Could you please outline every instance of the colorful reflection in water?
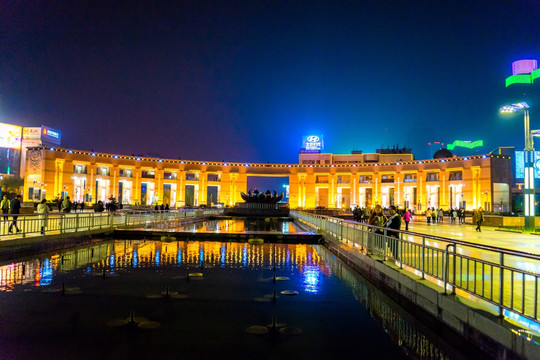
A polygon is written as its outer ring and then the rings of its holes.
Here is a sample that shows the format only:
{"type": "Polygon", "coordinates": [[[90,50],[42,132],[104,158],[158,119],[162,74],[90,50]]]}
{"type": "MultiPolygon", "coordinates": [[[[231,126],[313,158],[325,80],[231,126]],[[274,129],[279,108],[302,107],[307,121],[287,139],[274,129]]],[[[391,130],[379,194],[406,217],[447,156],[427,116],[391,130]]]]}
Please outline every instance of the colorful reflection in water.
{"type": "Polygon", "coordinates": [[[202,222],[191,223],[171,228],[172,230],[190,232],[207,232],[230,233],[270,232],[283,233],[281,234],[298,233],[303,232],[295,226],[294,222],[287,220],[289,219],[273,218],[261,218],[259,219],[225,219],[209,220],[202,222]]]}
{"type": "Polygon", "coordinates": [[[303,284],[305,292],[313,293],[317,293],[319,290],[320,275],[320,271],[319,267],[310,265],[303,268],[303,284]]]}
{"type": "Polygon", "coordinates": [[[87,273],[103,271],[105,269],[112,273],[120,269],[136,268],[175,267],[188,266],[193,267],[200,266],[203,262],[205,267],[236,268],[254,269],[264,267],[271,267],[275,262],[276,268],[292,270],[297,269],[301,275],[304,290],[309,293],[318,293],[322,279],[322,275],[331,276],[331,270],[321,258],[315,246],[308,245],[278,244],[251,245],[247,243],[183,241],[167,243],[145,240],[134,241],[114,240],[55,254],[51,256],[0,266],[0,291],[11,291],[15,285],[28,285],[41,286],[50,285],[54,278],[55,274],[80,269],[87,273]]]}

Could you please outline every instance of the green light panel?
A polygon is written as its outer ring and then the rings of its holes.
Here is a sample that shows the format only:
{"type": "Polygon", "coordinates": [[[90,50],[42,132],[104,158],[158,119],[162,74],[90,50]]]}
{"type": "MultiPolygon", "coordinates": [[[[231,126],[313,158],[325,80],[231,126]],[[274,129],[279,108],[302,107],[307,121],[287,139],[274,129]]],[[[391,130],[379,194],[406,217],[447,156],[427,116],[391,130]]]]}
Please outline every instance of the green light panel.
{"type": "Polygon", "coordinates": [[[531,72],[531,80],[533,81],[538,78],[540,78],[540,68],[538,69],[537,69],[531,72]]]}
{"type": "Polygon", "coordinates": [[[448,150],[452,150],[456,147],[462,147],[466,148],[471,149],[478,147],[483,146],[483,140],[479,140],[472,142],[463,141],[459,140],[455,140],[452,144],[448,144],[447,147],[448,150]]]}
{"type": "Polygon", "coordinates": [[[532,84],[532,75],[530,74],[516,74],[518,75],[513,75],[507,78],[506,81],[506,87],[507,87],[513,84],[532,84]]]}

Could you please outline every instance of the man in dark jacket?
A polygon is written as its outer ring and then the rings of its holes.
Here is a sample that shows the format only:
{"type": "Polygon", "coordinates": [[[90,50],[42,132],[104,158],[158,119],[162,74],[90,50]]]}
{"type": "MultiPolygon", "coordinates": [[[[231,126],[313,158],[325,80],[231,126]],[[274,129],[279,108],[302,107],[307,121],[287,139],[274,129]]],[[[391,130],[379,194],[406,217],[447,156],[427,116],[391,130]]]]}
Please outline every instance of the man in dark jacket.
{"type": "Polygon", "coordinates": [[[9,233],[13,233],[13,226],[15,226],[16,232],[22,231],[18,228],[17,223],[18,214],[20,214],[21,202],[21,195],[17,195],[12,201],[11,199],[10,207],[10,211],[13,216],[12,215],[13,220],[10,226],[8,231],[9,233]]]}
{"type": "MultiPolygon", "coordinates": [[[[393,205],[389,206],[390,212],[390,216],[388,220],[385,225],[385,227],[390,229],[399,230],[401,225],[401,216],[397,212],[397,208],[393,205]]],[[[394,258],[398,260],[398,255],[399,241],[390,241],[389,245],[392,252],[394,258]]],[[[399,240],[399,232],[390,230],[387,230],[387,236],[393,237],[399,240]]]]}

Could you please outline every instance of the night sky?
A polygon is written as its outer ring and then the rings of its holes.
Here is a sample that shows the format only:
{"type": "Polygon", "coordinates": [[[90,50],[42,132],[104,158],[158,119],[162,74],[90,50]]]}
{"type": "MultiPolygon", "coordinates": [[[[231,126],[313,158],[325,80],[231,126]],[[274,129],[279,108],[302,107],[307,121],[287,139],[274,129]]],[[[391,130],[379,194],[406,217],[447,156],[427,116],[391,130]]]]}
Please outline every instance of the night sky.
{"type": "MultiPolygon", "coordinates": [[[[427,141],[485,140],[484,153],[501,146],[523,147],[523,116],[500,116],[497,109],[508,100],[504,82],[511,73],[511,62],[524,58],[540,59],[540,1],[413,0],[401,1],[206,1],[105,2],[91,1],[0,1],[0,122],[29,126],[47,125],[62,132],[62,146],[101,152],[199,160],[296,163],[303,135],[323,134],[326,152],[349,153],[352,149],[373,152],[380,147],[410,145],[417,159],[428,158],[427,141]]],[[[540,127],[540,111],[531,110],[531,128],[540,127]]]]}

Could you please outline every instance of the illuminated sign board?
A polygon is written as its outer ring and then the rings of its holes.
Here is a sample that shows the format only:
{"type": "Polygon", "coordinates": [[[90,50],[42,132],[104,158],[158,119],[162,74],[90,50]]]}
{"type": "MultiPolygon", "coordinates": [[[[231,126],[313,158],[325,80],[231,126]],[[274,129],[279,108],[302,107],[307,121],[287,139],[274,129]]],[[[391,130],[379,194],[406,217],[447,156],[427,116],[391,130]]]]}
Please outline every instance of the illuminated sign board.
{"type": "Polygon", "coordinates": [[[513,75],[524,74],[530,74],[530,73],[538,68],[537,64],[537,60],[525,59],[523,60],[519,60],[512,63],[512,71],[513,75]]]}
{"type": "Polygon", "coordinates": [[[522,60],[519,60],[512,63],[512,69],[513,75],[506,79],[506,87],[515,84],[533,84],[536,79],[540,78],[540,69],[538,69],[537,60],[526,59],[522,60]]]}
{"type": "Polygon", "coordinates": [[[3,123],[0,123],[0,148],[8,148],[20,150],[21,148],[21,143],[22,127],[3,123]]]}
{"type": "MultiPolygon", "coordinates": [[[[524,177],[524,152],[522,151],[516,151],[515,154],[516,177],[517,178],[523,179],[524,177]]],[[[534,154],[534,177],[536,178],[540,178],[540,151],[535,151],[534,154]]]]}
{"type": "Polygon", "coordinates": [[[58,145],[60,145],[61,138],[61,134],[60,131],[55,130],[51,128],[44,126],[42,126],[41,131],[41,139],[46,142],[58,145]]]}
{"type": "Polygon", "coordinates": [[[22,138],[26,140],[40,140],[41,138],[41,128],[39,127],[24,127],[23,130],[23,134],[22,138]]]}
{"type": "Polygon", "coordinates": [[[472,141],[468,141],[456,140],[451,144],[447,144],[447,148],[448,150],[452,150],[456,147],[463,147],[468,149],[472,149],[474,148],[483,146],[483,140],[472,141]]]}
{"type": "Polygon", "coordinates": [[[323,148],[323,143],[322,136],[314,135],[308,135],[310,136],[305,136],[304,135],[302,145],[303,143],[302,150],[313,152],[319,152],[324,149],[323,148]]]}

